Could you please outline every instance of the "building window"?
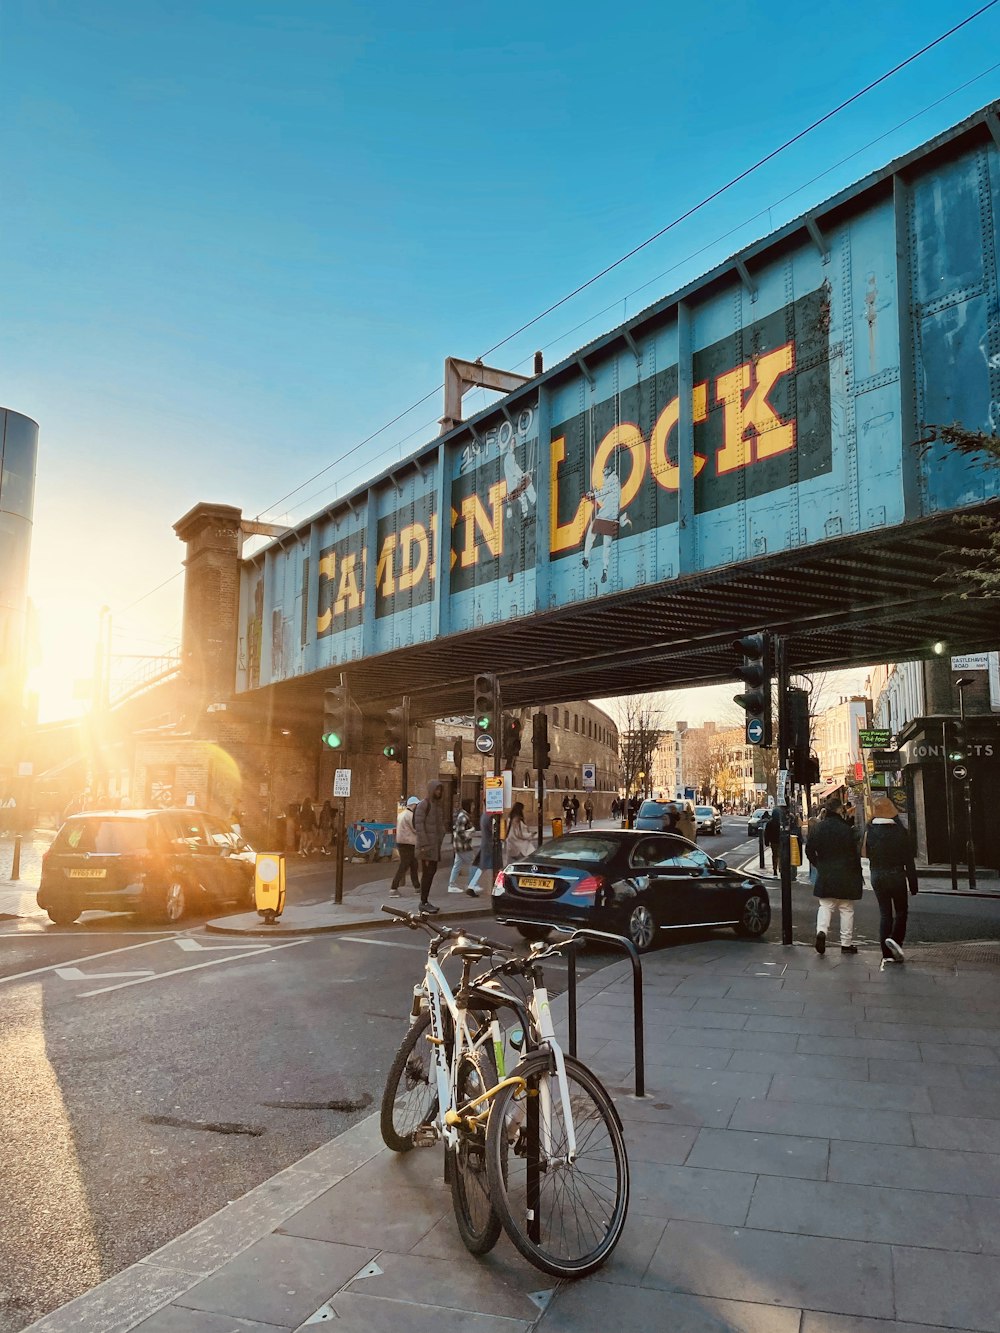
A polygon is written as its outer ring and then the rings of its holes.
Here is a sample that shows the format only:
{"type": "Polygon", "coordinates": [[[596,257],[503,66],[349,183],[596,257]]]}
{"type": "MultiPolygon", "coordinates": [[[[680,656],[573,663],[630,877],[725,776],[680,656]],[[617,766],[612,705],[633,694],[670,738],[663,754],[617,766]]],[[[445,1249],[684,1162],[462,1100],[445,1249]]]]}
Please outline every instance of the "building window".
{"type": "Polygon", "coordinates": [[[564,710],[564,721],[563,723],[564,729],[569,730],[570,723],[569,722],[569,714],[568,710],[564,710]]]}

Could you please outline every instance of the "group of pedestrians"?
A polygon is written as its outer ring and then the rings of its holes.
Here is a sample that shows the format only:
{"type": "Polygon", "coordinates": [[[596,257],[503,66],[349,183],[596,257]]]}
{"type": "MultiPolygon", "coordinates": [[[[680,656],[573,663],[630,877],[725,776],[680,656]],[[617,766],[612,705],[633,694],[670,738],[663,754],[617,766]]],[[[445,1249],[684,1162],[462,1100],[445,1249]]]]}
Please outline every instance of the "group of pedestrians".
{"type": "Polygon", "coordinates": [[[329,856],[334,852],[336,816],[331,802],[328,798],[318,810],[310,798],[306,797],[300,802],[292,802],[287,808],[285,820],[286,850],[303,857],[316,854],[329,856]]]}
{"type": "Polygon", "coordinates": [[[897,809],[887,797],[877,797],[860,847],[854,821],[849,816],[841,798],[831,798],[811,825],[805,851],[815,874],[814,895],[818,900],[815,949],[821,956],[825,953],[834,913],[839,913],[841,954],[857,954],[854,938],[854,907],[863,892],[862,856],[869,860],[872,887],[880,909],[879,939],[884,964],[903,964],[908,912],[908,897],[918,893],[917,873],[907,832],[899,822],[897,809]]]}
{"type": "MultiPolygon", "coordinates": [[[[432,883],[440,863],[446,828],[443,783],[432,780],[424,800],[410,796],[397,816],[396,836],[399,864],[390,887],[390,896],[400,896],[400,888],[407,876],[419,897],[420,910],[433,915],[440,910],[429,898],[432,883]]],[[[480,897],[483,874],[487,875],[487,885],[491,884],[494,867],[494,816],[484,809],[479,822],[480,847],[474,850],[474,825],[470,801],[464,801],[452,822],[453,856],[447,892],[480,897]],[[463,873],[466,879],[465,887],[460,883],[463,873]]],[[[517,801],[512,807],[508,822],[505,855],[508,860],[529,855],[535,849],[538,840],[526,822],[523,802],[517,801]]]]}

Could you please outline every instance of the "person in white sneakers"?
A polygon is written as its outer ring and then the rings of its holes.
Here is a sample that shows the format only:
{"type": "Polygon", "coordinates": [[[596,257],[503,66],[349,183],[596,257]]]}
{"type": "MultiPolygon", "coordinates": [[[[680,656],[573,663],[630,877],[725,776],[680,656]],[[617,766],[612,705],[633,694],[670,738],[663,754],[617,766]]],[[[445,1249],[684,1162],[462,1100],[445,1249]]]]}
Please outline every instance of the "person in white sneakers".
{"type": "Polygon", "coordinates": [[[906,935],[908,911],[908,894],[915,895],[918,891],[916,868],[908,834],[897,819],[898,811],[890,799],[882,795],[874,801],[872,818],[867,827],[861,853],[869,859],[872,886],[880,908],[880,940],[884,962],[902,963],[905,959],[902,947],[906,935]]]}
{"type": "Polygon", "coordinates": [[[826,803],[827,816],[810,831],[806,849],[809,860],[816,868],[816,881],[813,893],[819,900],[815,949],[820,955],[824,954],[834,911],[839,909],[841,953],[852,955],[858,952],[853,940],[854,903],[862,898],[863,876],[859,851],[853,825],[845,818],[843,802],[838,798],[832,798],[826,803]]]}
{"type": "Polygon", "coordinates": [[[448,892],[459,894],[464,892],[477,897],[479,892],[471,886],[473,867],[473,825],[469,811],[469,802],[463,802],[455,817],[452,832],[453,836],[454,858],[448,885],[448,892]],[[464,889],[459,882],[459,878],[464,868],[466,875],[466,885],[464,889]]]}

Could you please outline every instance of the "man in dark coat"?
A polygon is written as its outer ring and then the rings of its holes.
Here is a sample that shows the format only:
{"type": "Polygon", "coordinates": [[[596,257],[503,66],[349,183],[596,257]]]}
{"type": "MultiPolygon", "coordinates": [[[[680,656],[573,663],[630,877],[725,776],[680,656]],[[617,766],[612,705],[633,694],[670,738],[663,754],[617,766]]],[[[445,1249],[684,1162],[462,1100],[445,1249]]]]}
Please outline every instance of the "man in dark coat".
{"type": "Polygon", "coordinates": [[[898,821],[896,807],[887,797],[881,796],[874,801],[872,818],[866,832],[861,854],[869,859],[872,886],[880,907],[880,940],[884,962],[904,962],[902,946],[906,934],[908,911],[908,894],[915,895],[918,890],[916,868],[907,832],[898,821]]]}
{"type": "Polygon", "coordinates": [[[444,789],[441,781],[433,780],[428,785],[426,797],[417,806],[414,813],[414,825],[416,836],[416,854],[420,867],[420,912],[437,913],[440,909],[429,902],[430,887],[439,862],[445,830],[443,799],[444,789]]]}
{"type": "Polygon", "coordinates": [[[827,817],[811,827],[806,850],[808,858],[816,870],[816,880],[813,892],[819,901],[815,947],[819,955],[824,953],[834,910],[840,910],[841,953],[856,954],[857,949],[853,942],[854,903],[862,898],[863,878],[860,856],[853,825],[845,818],[843,803],[839,798],[832,798],[827,804],[827,817]]]}

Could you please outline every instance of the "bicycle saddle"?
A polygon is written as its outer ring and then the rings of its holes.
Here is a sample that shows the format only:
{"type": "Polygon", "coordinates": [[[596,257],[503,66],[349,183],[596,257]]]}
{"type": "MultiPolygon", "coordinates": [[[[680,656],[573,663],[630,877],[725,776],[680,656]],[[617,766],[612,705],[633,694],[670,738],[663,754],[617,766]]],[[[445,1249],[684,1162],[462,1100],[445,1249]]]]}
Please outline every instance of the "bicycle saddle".
{"type": "Polygon", "coordinates": [[[479,960],[491,956],[492,951],[489,947],[470,941],[459,943],[452,946],[451,955],[471,960],[479,960]]]}

